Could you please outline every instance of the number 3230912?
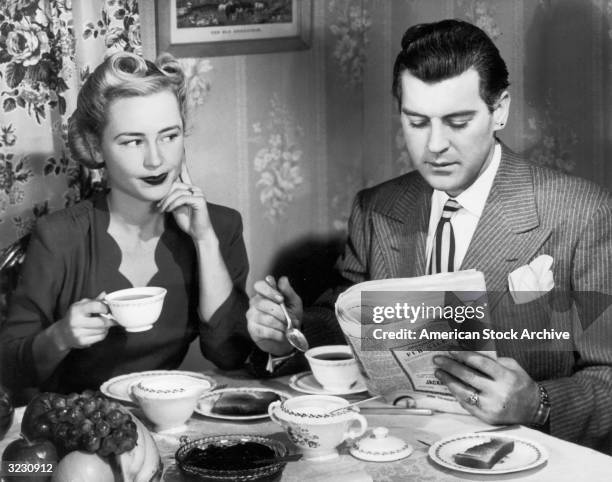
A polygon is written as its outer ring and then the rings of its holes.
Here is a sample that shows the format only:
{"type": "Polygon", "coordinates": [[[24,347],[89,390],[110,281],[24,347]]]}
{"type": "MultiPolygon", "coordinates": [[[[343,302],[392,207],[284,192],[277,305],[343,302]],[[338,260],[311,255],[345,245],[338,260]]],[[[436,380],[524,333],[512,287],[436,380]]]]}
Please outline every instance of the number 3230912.
{"type": "Polygon", "coordinates": [[[2,462],[2,464],[0,475],[6,476],[26,474],[34,475],[35,474],[52,474],[55,468],[55,464],[51,463],[34,463],[12,462],[5,462],[2,462]]]}

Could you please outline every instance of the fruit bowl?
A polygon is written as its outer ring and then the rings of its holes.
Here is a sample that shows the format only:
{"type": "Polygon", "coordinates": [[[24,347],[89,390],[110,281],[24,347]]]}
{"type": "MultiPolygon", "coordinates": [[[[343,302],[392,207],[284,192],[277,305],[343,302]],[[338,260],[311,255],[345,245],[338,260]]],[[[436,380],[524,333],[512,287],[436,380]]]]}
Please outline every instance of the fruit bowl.
{"type": "MultiPolygon", "coordinates": [[[[280,442],[267,437],[252,435],[235,434],[237,435],[218,435],[201,438],[191,442],[185,437],[181,437],[182,444],[175,454],[175,458],[180,469],[184,474],[205,481],[247,481],[251,482],[258,481],[278,481],[287,462],[275,462],[258,465],[253,458],[253,467],[241,469],[222,469],[214,466],[208,467],[194,464],[189,455],[194,448],[204,450],[212,448],[216,449],[214,462],[218,462],[220,451],[251,442],[251,446],[259,446],[270,451],[270,457],[284,457],[287,453],[286,447],[280,442]]],[[[238,458],[231,466],[236,466],[246,461],[238,458]]]]}
{"type": "Polygon", "coordinates": [[[82,393],[63,394],[48,392],[40,393],[33,398],[25,409],[21,424],[21,438],[9,444],[3,455],[5,461],[15,461],[33,463],[37,457],[42,461],[56,463],[53,482],[71,482],[86,480],[111,481],[116,480],[137,481],[159,481],[163,471],[162,462],[155,442],[148,430],[139,420],[117,402],[110,400],[100,392],[86,390],[82,393]]]}

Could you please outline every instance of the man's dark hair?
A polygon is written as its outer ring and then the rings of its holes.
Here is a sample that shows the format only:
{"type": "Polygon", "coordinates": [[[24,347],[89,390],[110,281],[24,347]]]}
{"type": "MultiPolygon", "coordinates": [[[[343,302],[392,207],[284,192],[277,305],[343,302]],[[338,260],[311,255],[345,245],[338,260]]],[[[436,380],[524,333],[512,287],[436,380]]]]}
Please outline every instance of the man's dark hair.
{"type": "Polygon", "coordinates": [[[430,83],[442,81],[459,75],[473,67],[478,72],[480,81],[479,85],[480,95],[491,111],[495,109],[495,104],[501,94],[509,85],[507,67],[497,48],[487,34],[477,27],[467,22],[456,20],[444,20],[439,22],[419,24],[411,27],[405,32],[401,43],[402,49],[395,59],[393,78],[393,94],[397,101],[400,109],[402,96],[401,75],[406,69],[414,76],[424,82],[430,83]]]}

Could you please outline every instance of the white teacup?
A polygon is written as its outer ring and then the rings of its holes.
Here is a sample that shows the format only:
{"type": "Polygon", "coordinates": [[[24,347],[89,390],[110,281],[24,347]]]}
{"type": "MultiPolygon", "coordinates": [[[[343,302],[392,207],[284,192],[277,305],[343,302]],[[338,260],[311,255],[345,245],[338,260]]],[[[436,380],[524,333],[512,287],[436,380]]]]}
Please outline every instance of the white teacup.
{"type": "Polygon", "coordinates": [[[350,403],[341,397],[319,395],[307,395],[290,398],[284,401],[275,401],[269,405],[268,410],[271,419],[282,427],[287,432],[290,439],[303,452],[306,459],[313,460],[326,460],[334,458],[339,455],[336,447],[349,438],[355,438],[364,434],[367,428],[367,421],[363,416],[351,409],[343,410],[333,413],[330,412],[346,406],[350,403]],[[354,422],[359,422],[359,428],[351,428],[354,422]]]}
{"type": "Polygon", "coordinates": [[[125,328],[129,332],[139,332],[149,330],[158,319],[160,315],[167,290],[161,287],[135,287],[116,291],[106,295],[103,301],[108,306],[110,313],[109,317],[125,328]]]}
{"type": "Polygon", "coordinates": [[[131,398],[138,404],[146,416],[155,426],[155,431],[184,430],[186,421],[191,417],[202,394],[210,389],[210,384],[199,382],[190,377],[183,377],[175,375],[161,375],[141,380],[131,385],[128,390],[131,398]]]}
{"type": "Polygon", "coordinates": [[[345,345],[325,345],[308,350],[305,354],[312,371],[314,378],[322,385],[324,389],[330,392],[343,392],[347,391],[358,382],[362,380],[357,363],[349,346],[345,345]]]}

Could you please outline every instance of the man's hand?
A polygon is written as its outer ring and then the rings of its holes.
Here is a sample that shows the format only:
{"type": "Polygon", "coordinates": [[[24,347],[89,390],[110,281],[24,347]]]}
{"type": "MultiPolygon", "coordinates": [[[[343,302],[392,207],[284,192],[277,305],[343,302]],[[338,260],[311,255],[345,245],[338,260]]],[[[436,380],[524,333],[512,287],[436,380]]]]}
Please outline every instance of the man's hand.
{"type": "Polygon", "coordinates": [[[285,355],[292,351],[292,347],[287,340],[285,334],[287,323],[280,305],[284,301],[294,327],[300,328],[303,311],[302,299],[296,294],[285,275],[279,279],[277,288],[273,277],[267,275],[266,280],[257,281],[254,285],[255,294],[250,300],[250,307],[247,312],[248,330],[252,339],[261,350],[276,356],[285,355]]]}
{"type": "Polygon", "coordinates": [[[527,424],[532,423],[539,405],[539,390],[536,383],[514,359],[506,358],[492,359],[479,353],[468,351],[452,351],[449,356],[436,356],[433,361],[439,369],[436,372],[436,377],[445,384],[465,409],[472,414],[488,423],[495,424],[527,424]],[[467,403],[475,392],[478,396],[478,405],[467,403]]]}

